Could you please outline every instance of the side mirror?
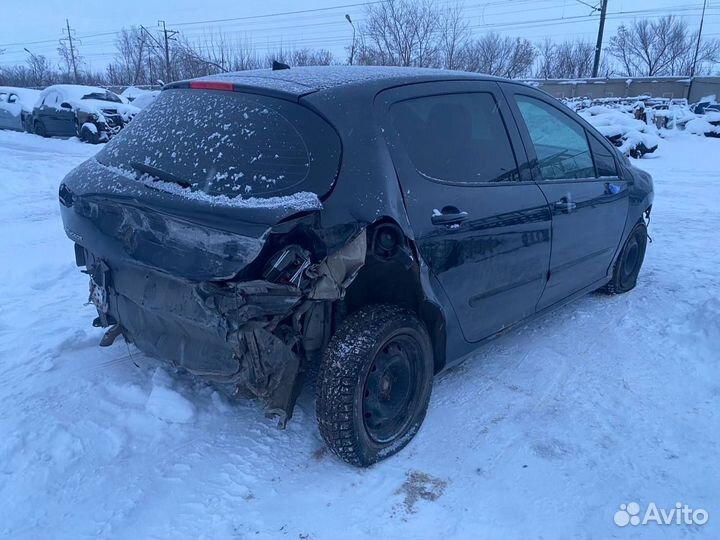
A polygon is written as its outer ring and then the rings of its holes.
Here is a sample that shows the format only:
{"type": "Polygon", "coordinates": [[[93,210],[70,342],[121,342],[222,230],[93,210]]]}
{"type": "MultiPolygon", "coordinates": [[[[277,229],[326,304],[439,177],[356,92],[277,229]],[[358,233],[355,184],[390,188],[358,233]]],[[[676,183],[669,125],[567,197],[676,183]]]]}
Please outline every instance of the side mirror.
{"type": "Polygon", "coordinates": [[[64,109],[68,109],[71,110],[72,108],[72,106],[67,102],[62,102],[60,106],[64,109]]]}
{"type": "Polygon", "coordinates": [[[10,103],[16,103],[17,101],[17,96],[13,94],[9,96],[7,102],[10,103]]]}

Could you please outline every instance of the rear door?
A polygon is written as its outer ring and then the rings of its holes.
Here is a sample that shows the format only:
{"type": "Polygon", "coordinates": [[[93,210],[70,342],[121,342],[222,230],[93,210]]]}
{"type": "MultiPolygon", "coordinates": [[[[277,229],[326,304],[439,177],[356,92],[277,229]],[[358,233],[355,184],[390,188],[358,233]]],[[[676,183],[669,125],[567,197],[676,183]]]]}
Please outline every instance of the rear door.
{"type": "Polygon", "coordinates": [[[499,86],[492,82],[457,81],[414,84],[385,91],[378,95],[376,104],[402,189],[408,214],[420,253],[453,305],[467,341],[478,341],[533,313],[545,285],[550,255],[550,213],[541,190],[531,179],[519,135],[499,86]]]}
{"type": "Polygon", "coordinates": [[[531,171],[546,197],[552,212],[552,252],[547,286],[538,305],[538,310],[548,307],[602,280],[608,274],[623,232],[629,205],[627,181],[619,177],[613,151],[586,129],[570,110],[552,98],[523,86],[503,83],[503,87],[508,95],[531,161],[531,171]]]}

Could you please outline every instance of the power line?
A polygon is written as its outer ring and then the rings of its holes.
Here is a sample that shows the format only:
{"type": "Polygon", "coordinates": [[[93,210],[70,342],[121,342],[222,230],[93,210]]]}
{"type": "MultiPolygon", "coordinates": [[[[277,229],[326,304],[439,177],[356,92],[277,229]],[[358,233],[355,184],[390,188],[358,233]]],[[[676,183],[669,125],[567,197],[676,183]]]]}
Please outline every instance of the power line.
{"type": "Polygon", "coordinates": [[[259,19],[271,17],[292,15],[314,13],[360,6],[367,6],[380,3],[383,1],[381,0],[342,5],[293,11],[280,12],[276,13],[230,18],[180,23],[173,23],[173,26],[187,26],[201,24],[214,24],[224,22],[259,19]]]}
{"type": "MultiPolygon", "coordinates": [[[[326,12],[353,7],[361,7],[377,3],[378,2],[368,2],[364,3],[355,3],[316,9],[281,12],[252,16],[196,21],[174,24],[174,26],[184,26],[248,20],[252,19],[278,17],[299,14],[311,14],[319,11],[326,12]]],[[[563,4],[562,0],[520,0],[514,1],[507,0],[478,4],[465,5],[465,12],[480,8],[484,9],[496,5],[504,5],[537,4],[544,1],[563,4]]],[[[57,43],[57,39],[47,39],[27,42],[2,43],[0,47],[25,46],[39,44],[57,43]]],[[[91,34],[79,35],[77,39],[82,39],[118,35],[118,30],[91,34]]],[[[548,9],[546,8],[537,8],[535,9],[524,9],[520,11],[501,11],[492,15],[502,15],[548,9]]],[[[300,28],[314,26],[318,23],[299,25],[294,23],[289,28],[300,28]]],[[[619,13],[639,13],[659,10],[640,10],[633,12],[620,11],[619,13]]],[[[337,21],[323,24],[330,24],[343,25],[342,21],[339,16],[337,21]]],[[[679,9],[673,9],[670,13],[677,13],[679,9]]],[[[700,10],[696,6],[689,10],[700,10]]],[[[661,8],[662,12],[666,10],[661,8]]]]}
{"type": "MultiPolygon", "coordinates": [[[[282,12],[261,15],[179,23],[185,26],[196,26],[216,22],[222,22],[221,32],[234,23],[250,20],[269,19],[276,17],[293,17],[294,24],[290,26],[266,25],[259,23],[265,35],[279,32],[286,29],[318,28],[317,32],[303,33],[301,37],[289,40],[301,46],[313,44],[332,46],[347,43],[346,31],[339,29],[345,22],[340,16],[336,21],[318,22],[299,24],[294,20],[311,17],[314,21],[319,17],[334,16],[332,10],[363,7],[368,3],[354,3],[322,8],[282,12]]],[[[506,31],[514,29],[523,30],[548,27],[554,28],[560,25],[575,24],[587,21],[587,14],[567,17],[555,17],[516,22],[500,23],[486,23],[470,25],[470,29],[481,30],[495,30],[506,31]]],[[[480,8],[484,12],[491,6],[510,6],[517,7],[521,5],[545,3],[553,4],[563,0],[505,0],[465,6],[465,12],[471,12],[480,8]]],[[[607,13],[607,19],[623,18],[630,15],[669,14],[666,9],[660,8],[611,12],[607,13]]],[[[539,10],[545,10],[549,8],[528,8],[520,11],[503,9],[491,15],[500,16],[539,10]]],[[[696,5],[674,6],[670,13],[675,14],[700,10],[696,5]]],[[[118,35],[120,31],[91,34],[79,37],[88,38],[118,35]]],[[[114,53],[97,52],[84,55],[98,58],[114,56],[114,53]]],[[[92,45],[96,47],[102,44],[112,44],[113,41],[86,42],[86,46],[92,45]]],[[[196,30],[182,33],[187,38],[201,36],[196,30]]],[[[21,54],[22,50],[6,52],[3,59],[7,59],[9,54],[21,54]]],[[[255,48],[269,50],[274,46],[269,44],[265,47],[252,45],[255,48]]],[[[178,32],[174,30],[167,30],[169,40],[178,32]]],[[[170,48],[156,43],[163,53],[170,48]]],[[[57,43],[57,40],[44,40],[40,43],[57,43]]],[[[252,26],[252,31],[260,30],[255,22],[252,26]]],[[[144,32],[155,38],[148,30],[141,26],[144,32]]],[[[273,39],[285,40],[284,36],[278,36],[273,39]]],[[[37,42],[28,42],[20,45],[30,45],[37,42]]],[[[712,17],[718,14],[707,14],[712,17]]]]}

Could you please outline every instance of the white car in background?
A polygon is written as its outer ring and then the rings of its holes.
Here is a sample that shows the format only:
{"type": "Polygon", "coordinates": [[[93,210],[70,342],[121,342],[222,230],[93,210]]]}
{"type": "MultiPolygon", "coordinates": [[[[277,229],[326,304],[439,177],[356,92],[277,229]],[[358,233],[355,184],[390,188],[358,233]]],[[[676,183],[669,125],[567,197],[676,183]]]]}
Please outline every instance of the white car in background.
{"type": "Polygon", "coordinates": [[[142,89],[132,86],[125,89],[120,95],[121,97],[126,99],[134,106],[142,110],[154,101],[160,93],[160,90],[152,90],[142,89]]]}
{"type": "Polygon", "coordinates": [[[136,107],[126,103],[116,94],[104,88],[88,86],[63,84],[50,86],[42,91],[32,113],[33,129],[34,133],[46,137],[50,136],[79,137],[86,142],[93,143],[105,142],[120,131],[140,110],[136,107]]]}
{"type": "Polygon", "coordinates": [[[31,120],[33,107],[38,98],[40,91],[26,88],[8,87],[0,87],[0,129],[8,129],[22,131],[31,131],[32,124],[31,120]]]}

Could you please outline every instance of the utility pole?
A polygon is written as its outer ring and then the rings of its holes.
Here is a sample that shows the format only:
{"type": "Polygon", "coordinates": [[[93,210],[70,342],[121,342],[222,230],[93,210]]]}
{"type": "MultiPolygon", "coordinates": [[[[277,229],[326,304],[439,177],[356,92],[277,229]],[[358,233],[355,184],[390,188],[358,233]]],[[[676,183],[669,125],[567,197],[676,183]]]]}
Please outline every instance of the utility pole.
{"type": "MultiPolygon", "coordinates": [[[[158,50],[163,50],[163,46],[148,29],[141,25],[140,26],[141,30],[151,39],[153,43],[157,46],[158,50]]],[[[152,60],[150,55],[148,55],[149,71],[150,78],[153,74],[152,69],[152,60]]],[[[166,75],[169,71],[168,64],[166,64],[166,75]]],[[[166,82],[170,82],[166,76],[166,81],[163,82],[164,85],[166,82]]],[[[166,59],[170,60],[169,59],[169,55],[166,55],[166,59]]]]}
{"type": "Polygon", "coordinates": [[[705,12],[706,8],[707,0],[704,0],[702,14],[701,19],[695,51],[692,65],[691,70],[690,76],[693,77],[695,76],[697,59],[699,52],[704,21],[705,12]]]}
{"type": "Polygon", "coordinates": [[[164,40],[165,64],[165,68],[166,83],[171,82],[170,57],[169,48],[169,40],[179,32],[171,30],[167,30],[165,21],[161,20],[157,23],[162,25],[164,40]]]}
{"type": "Polygon", "coordinates": [[[598,75],[602,45],[604,28],[607,10],[607,6],[608,0],[601,0],[601,9],[599,26],[597,39],[592,73],[592,77],[596,78],[598,75]]]}
{"type": "Polygon", "coordinates": [[[71,62],[73,70],[74,76],[74,80],[77,85],[78,79],[77,65],[72,35],[72,31],[69,24],[69,20],[66,18],[66,24],[67,36],[70,52],[71,62]]]}

